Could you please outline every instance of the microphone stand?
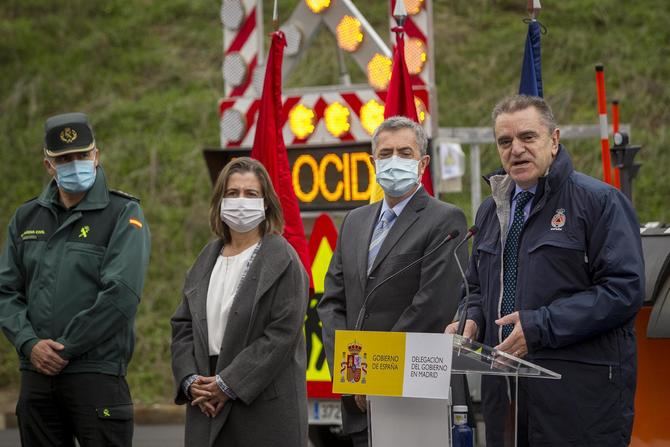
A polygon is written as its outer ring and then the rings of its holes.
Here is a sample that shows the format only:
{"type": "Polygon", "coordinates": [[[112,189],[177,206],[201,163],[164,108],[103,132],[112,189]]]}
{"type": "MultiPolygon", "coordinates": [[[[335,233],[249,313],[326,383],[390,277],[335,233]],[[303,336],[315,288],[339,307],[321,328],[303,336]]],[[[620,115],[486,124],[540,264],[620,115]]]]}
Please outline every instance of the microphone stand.
{"type": "Polygon", "coordinates": [[[469,284],[459,259],[456,252],[458,248],[476,234],[478,230],[477,226],[472,226],[468,231],[466,235],[463,239],[457,246],[454,251],[454,257],[461,275],[464,284],[465,290],[465,298],[464,303],[456,333],[462,337],[464,330],[467,317],[467,311],[469,304],[469,298],[470,294],[469,289],[469,284]]]}

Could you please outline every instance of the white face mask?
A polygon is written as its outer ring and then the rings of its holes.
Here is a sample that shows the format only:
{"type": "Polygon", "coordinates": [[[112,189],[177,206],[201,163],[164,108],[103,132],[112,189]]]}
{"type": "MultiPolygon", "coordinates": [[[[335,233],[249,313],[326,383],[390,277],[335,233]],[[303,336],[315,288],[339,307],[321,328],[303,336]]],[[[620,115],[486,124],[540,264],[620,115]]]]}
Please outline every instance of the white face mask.
{"type": "Polygon", "coordinates": [[[221,200],[220,211],[220,216],[222,221],[235,231],[241,233],[246,233],[256,228],[265,218],[264,198],[225,198],[221,200]]]}
{"type": "Polygon", "coordinates": [[[419,183],[418,174],[419,160],[399,157],[395,155],[389,158],[375,160],[376,172],[376,179],[386,194],[392,197],[400,197],[407,193],[414,186],[419,183]]]}

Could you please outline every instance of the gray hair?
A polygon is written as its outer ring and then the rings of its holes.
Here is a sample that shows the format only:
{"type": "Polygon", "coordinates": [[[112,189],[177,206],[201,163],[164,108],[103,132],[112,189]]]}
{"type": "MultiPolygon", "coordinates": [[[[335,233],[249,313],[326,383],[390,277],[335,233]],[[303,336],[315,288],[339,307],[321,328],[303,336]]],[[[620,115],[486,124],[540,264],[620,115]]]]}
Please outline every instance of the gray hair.
{"type": "Polygon", "coordinates": [[[497,103],[492,112],[492,118],[495,134],[495,124],[497,119],[501,114],[512,113],[526,109],[533,106],[538,112],[543,123],[551,135],[558,126],[550,106],[543,98],[535,96],[523,95],[514,95],[506,98],[497,103]]]}
{"type": "Polygon", "coordinates": [[[386,119],[380,124],[373,134],[372,139],[372,153],[374,156],[378,143],[378,138],[381,133],[387,131],[396,131],[407,128],[414,131],[416,142],[422,156],[427,155],[428,140],[425,132],[422,126],[409,118],[402,116],[394,116],[386,119]]]}

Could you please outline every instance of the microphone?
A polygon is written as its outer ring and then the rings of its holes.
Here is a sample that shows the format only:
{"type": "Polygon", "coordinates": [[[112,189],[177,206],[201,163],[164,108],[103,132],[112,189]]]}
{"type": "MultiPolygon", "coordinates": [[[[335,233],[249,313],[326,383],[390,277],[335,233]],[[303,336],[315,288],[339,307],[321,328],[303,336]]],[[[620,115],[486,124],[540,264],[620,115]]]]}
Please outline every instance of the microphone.
{"type": "Polygon", "coordinates": [[[368,300],[375,291],[381,286],[390,280],[423,260],[435,252],[446,243],[451,240],[456,238],[460,234],[459,230],[455,230],[450,233],[436,246],[428,252],[381,281],[368,293],[365,297],[357,318],[354,330],[358,330],[362,329],[362,320],[366,310],[368,300]]]}
{"type": "Polygon", "coordinates": [[[465,288],[465,294],[466,292],[463,308],[457,329],[457,334],[462,336],[464,331],[467,314],[467,310],[469,302],[469,285],[463,269],[459,259],[456,252],[458,248],[472,237],[478,232],[478,228],[473,225],[468,231],[466,235],[458,244],[454,250],[454,257],[460,272],[465,288]]]}

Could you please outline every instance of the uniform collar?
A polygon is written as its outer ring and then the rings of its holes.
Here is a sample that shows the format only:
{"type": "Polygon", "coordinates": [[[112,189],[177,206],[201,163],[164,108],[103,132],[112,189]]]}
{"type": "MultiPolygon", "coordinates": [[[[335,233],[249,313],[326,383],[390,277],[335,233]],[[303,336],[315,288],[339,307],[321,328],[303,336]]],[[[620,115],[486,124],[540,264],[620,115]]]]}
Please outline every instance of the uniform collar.
{"type": "MultiPolygon", "coordinates": [[[[96,178],[94,184],[81,201],[71,209],[77,211],[92,210],[105,208],[108,204],[110,199],[104,172],[101,166],[98,166],[96,170],[96,178]]],[[[52,208],[56,206],[62,207],[59,197],[58,188],[55,179],[52,179],[42,192],[38,198],[38,203],[45,207],[52,208]]]]}

